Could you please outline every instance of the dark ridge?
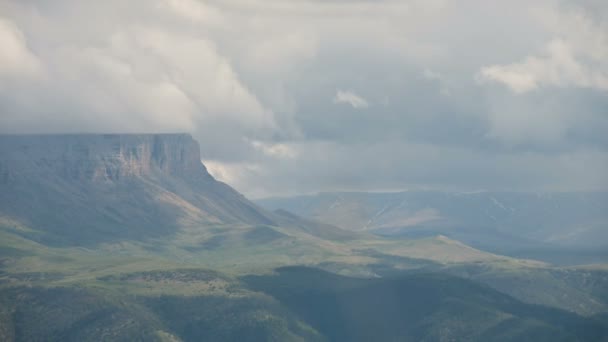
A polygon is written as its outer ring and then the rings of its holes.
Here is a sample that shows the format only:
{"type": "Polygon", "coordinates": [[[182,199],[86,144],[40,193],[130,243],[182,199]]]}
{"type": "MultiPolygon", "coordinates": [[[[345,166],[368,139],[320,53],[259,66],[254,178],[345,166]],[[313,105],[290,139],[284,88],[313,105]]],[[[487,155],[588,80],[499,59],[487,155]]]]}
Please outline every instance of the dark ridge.
{"type": "Polygon", "coordinates": [[[456,340],[479,341],[495,340],[508,341],[547,341],[564,340],[599,341],[608,337],[607,326],[596,319],[585,318],[569,312],[536,305],[526,304],[486,286],[464,279],[444,274],[430,273],[407,274],[395,277],[366,279],[345,277],[319,270],[303,267],[286,267],[276,270],[277,275],[249,276],[242,278],[249,287],[272,296],[331,341],[456,340]]]}

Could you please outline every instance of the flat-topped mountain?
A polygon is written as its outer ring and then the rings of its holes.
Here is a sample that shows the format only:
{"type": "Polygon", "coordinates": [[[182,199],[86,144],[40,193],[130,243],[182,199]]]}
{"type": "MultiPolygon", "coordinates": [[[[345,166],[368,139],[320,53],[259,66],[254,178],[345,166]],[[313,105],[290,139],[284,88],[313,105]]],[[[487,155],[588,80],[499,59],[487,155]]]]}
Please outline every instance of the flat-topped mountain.
{"type": "Polygon", "coordinates": [[[0,135],[0,161],[1,179],[4,184],[21,178],[25,175],[35,175],[43,172],[66,179],[88,181],[117,181],[124,177],[164,176],[180,176],[185,178],[212,179],[201,162],[198,144],[189,134],[67,134],[65,135],[0,135]]]}
{"type": "Polygon", "coordinates": [[[45,233],[28,237],[51,243],[70,244],[94,243],[129,238],[142,239],[156,237],[175,232],[179,228],[193,226],[231,224],[236,225],[273,224],[272,215],[259,208],[226,184],[216,181],[207,171],[201,161],[198,143],[188,134],[71,134],[67,135],[0,135],[0,218],[17,222],[45,233]]]}

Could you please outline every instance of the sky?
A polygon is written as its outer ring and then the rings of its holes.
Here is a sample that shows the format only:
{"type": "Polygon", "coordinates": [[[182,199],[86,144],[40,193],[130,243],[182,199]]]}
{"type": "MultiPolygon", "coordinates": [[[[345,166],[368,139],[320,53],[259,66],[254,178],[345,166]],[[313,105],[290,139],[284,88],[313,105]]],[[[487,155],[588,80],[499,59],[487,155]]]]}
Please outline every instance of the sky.
{"type": "Polygon", "coordinates": [[[102,133],[189,132],[200,142],[203,161],[212,174],[252,198],[332,191],[392,191],[424,189],[455,191],[497,190],[504,191],[549,191],[608,190],[608,2],[597,0],[541,0],[533,1],[451,0],[129,0],[0,0],[0,133],[38,133],[97,132],[102,133]]]}

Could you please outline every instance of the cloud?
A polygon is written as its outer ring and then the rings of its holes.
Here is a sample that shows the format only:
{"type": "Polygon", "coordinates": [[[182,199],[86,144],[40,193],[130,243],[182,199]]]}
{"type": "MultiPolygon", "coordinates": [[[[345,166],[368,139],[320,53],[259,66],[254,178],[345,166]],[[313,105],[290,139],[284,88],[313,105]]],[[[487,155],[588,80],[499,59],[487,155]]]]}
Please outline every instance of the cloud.
{"type": "Polygon", "coordinates": [[[369,107],[368,101],[352,92],[346,91],[338,90],[333,100],[334,104],[348,104],[356,109],[365,108],[369,107]]]}
{"type": "MultiPolygon", "coordinates": [[[[503,83],[517,93],[523,93],[537,88],[538,84],[535,75],[530,71],[525,70],[530,67],[525,65],[520,65],[498,66],[498,65],[482,68],[478,79],[481,83],[486,79],[503,83]]],[[[535,64],[534,61],[527,61],[531,64],[535,64]]]]}
{"type": "Polygon", "coordinates": [[[271,157],[279,159],[295,159],[297,156],[297,152],[293,148],[286,144],[278,143],[271,144],[258,141],[252,141],[251,143],[255,150],[256,150],[268,157],[271,157]]]}
{"type": "Polygon", "coordinates": [[[2,45],[2,49],[0,49],[0,77],[5,76],[14,76],[33,77],[42,72],[41,68],[41,64],[37,57],[31,52],[27,46],[26,38],[16,25],[10,20],[0,17],[0,41],[2,45]]]}
{"type": "Polygon", "coordinates": [[[607,11],[608,7],[599,5],[592,2],[583,4],[591,7],[577,6],[571,2],[568,7],[553,7],[545,10],[537,9],[537,16],[551,38],[543,47],[539,53],[529,55],[522,61],[514,63],[489,65],[482,67],[478,74],[478,81],[492,81],[504,84],[514,92],[520,94],[546,87],[573,87],[595,89],[601,91],[608,91],[608,21],[606,17],[598,17],[596,11],[607,11]],[[596,9],[595,4],[601,7],[596,9]]]}
{"type": "Polygon", "coordinates": [[[206,28],[215,27],[221,22],[221,14],[211,11],[207,18],[207,7],[198,1],[170,0],[158,2],[159,6],[143,1],[135,1],[130,7],[113,0],[97,4],[86,4],[70,1],[60,1],[52,5],[32,3],[0,3],[12,16],[11,21],[0,21],[3,48],[0,53],[4,73],[31,75],[44,71],[45,79],[20,78],[19,82],[0,79],[0,128],[4,132],[142,132],[188,131],[194,133],[203,145],[205,154],[236,155],[235,150],[243,152],[250,148],[241,142],[243,136],[254,137],[275,134],[277,127],[273,111],[263,104],[242,80],[229,59],[223,55],[210,35],[183,22],[184,15],[189,15],[206,28]],[[71,15],[71,11],[79,11],[79,15],[71,15]],[[120,15],[113,15],[121,7],[120,15]],[[236,143],[226,144],[230,139],[236,143]]]}
{"type": "Polygon", "coordinates": [[[223,26],[225,23],[225,19],[220,11],[215,7],[211,6],[204,2],[193,0],[164,0],[159,3],[159,7],[168,9],[183,17],[191,20],[195,22],[203,23],[210,26],[223,26]]]}
{"type": "Polygon", "coordinates": [[[288,195],[327,191],[411,190],[457,190],[486,189],[508,191],[565,191],[578,190],[587,191],[608,186],[604,172],[608,166],[608,152],[576,150],[562,154],[550,155],[539,152],[531,152],[488,155],[483,152],[460,147],[442,147],[426,144],[385,142],[374,144],[345,145],[328,142],[290,144],[298,154],[297,162],[286,163],[279,159],[248,163],[227,163],[212,161],[213,170],[212,174],[236,187],[240,191],[257,198],[275,195],[288,195]]]}
{"type": "Polygon", "coordinates": [[[608,130],[606,83],[608,54],[606,5],[603,1],[554,0],[495,2],[476,0],[458,3],[442,0],[370,1],[188,0],[24,1],[0,1],[0,133],[47,132],[190,132],[201,144],[202,155],[212,172],[250,195],[337,190],[361,190],[414,188],[561,189],[606,189],[608,130]]]}
{"type": "Polygon", "coordinates": [[[560,39],[555,39],[548,44],[542,57],[531,56],[521,63],[483,67],[480,72],[480,80],[488,80],[503,83],[516,93],[523,93],[537,89],[542,86],[594,88],[608,92],[608,73],[583,64],[578,61],[568,43],[560,39]]]}

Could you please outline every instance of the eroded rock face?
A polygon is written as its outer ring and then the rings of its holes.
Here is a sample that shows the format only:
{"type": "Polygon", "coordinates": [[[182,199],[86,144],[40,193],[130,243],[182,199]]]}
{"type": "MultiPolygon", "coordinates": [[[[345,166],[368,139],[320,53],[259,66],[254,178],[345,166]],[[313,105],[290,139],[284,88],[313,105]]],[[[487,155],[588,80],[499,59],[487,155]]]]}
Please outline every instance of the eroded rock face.
{"type": "Polygon", "coordinates": [[[0,135],[0,219],[18,222],[39,232],[35,238],[46,243],[58,245],[89,245],[108,241],[137,240],[170,236],[183,229],[200,229],[220,225],[244,226],[273,223],[272,215],[259,208],[229,186],[214,179],[201,162],[198,143],[188,134],[73,134],[69,135],[0,135]]]}
{"type": "Polygon", "coordinates": [[[189,134],[70,134],[68,135],[8,135],[0,136],[0,181],[5,183],[22,175],[34,173],[45,173],[49,176],[53,175],[72,180],[105,181],[115,181],[130,177],[161,175],[192,177],[210,177],[200,160],[200,153],[198,143],[189,134]]]}

